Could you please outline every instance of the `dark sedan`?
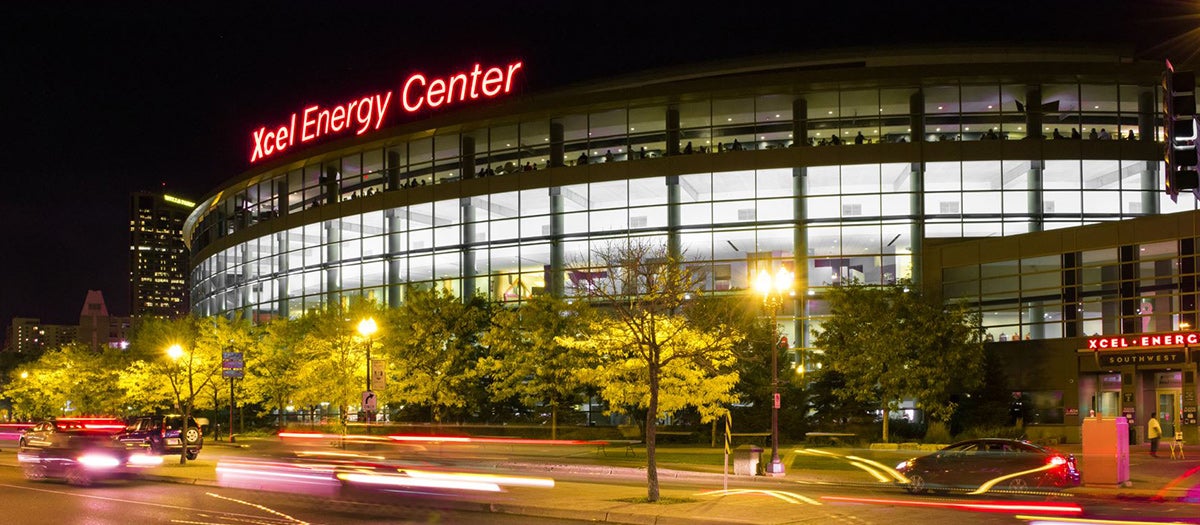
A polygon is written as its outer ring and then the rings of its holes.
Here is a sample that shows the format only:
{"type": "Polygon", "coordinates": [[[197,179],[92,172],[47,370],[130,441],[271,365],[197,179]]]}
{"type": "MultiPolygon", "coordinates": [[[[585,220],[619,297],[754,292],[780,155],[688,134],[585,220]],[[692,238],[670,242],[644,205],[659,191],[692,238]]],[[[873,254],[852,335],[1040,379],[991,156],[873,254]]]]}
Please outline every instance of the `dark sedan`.
{"type": "Polygon", "coordinates": [[[958,442],[932,454],[907,460],[896,467],[908,479],[907,490],[913,493],[921,493],[931,489],[965,489],[980,493],[995,489],[1012,490],[1023,490],[1031,488],[1048,488],[1059,489],[1079,486],[1080,476],[1074,457],[1024,441],[1010,439],[989,438],[958,442]]]}
{"type": "Polygon", "coordinates": [[[135,473],[139,469],[163,464],[161,456],[146,453],[138,449],[130,449],[114,439],[111,433],[91,430],[72,429],[58,431],[53,442],[45,446],[24,446],[19,451],[17,457],[26,478],[36,481],[52,478],[63,479],[72,485],[87,486],[99,480],[126,477],[135,473]]]}

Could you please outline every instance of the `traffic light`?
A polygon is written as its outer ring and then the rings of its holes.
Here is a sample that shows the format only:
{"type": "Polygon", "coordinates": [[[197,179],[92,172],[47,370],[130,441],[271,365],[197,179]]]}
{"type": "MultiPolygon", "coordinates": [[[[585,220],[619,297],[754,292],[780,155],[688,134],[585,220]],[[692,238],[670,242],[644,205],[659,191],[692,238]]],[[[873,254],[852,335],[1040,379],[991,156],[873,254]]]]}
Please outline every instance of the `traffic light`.
{"type": "Polygon", "coordinates": [[[1180,190],[1195,190],[1200,187],[1200,177],[1197,172],[1198,154],[1196,146],[1198,133],[1196,109],[1196,89],[1195,74],[1191,72],[1176,72],[1169,60],[1163,81],[1164,93],[1163,104],[1164,108],[1165,150],[1164,158],[1166,167],[1165,176],[1166,191],[1173,201],[1177,200],[1180,190]]]}

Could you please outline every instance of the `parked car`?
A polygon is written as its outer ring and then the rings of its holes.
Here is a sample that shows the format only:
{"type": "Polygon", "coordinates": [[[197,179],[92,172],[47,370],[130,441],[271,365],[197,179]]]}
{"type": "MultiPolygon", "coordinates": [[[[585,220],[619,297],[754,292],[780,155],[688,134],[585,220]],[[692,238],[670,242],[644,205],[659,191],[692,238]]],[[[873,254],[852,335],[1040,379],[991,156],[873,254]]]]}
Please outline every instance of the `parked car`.
{"type": "Polygon", "coordinates": [[[48,447],[60,443],[63,433],[73,431],[89,431],[109,436],[117,434],[125,430],[125,425],[122,420],[110,417],[69,417],[52,419],[40,422],[27,429],[23,430],[19,440],[19,447],[48,447]]]}
{"type": "Polygon", "coordinates": [[[990,482],[996,487],[1011,490],[1019,490],[1032,487],[1045,488],[1065,488],[1079,486],[1080,476],[1074,457],[1021,440],[992,438],[958,442],[932,454],[907,460],[897,465],[896,469],[908,478],[907,490],[912,493],[921,493],[931,489],[944,488],[977,489],[990,482]]]}
{"type": "Polygon", "coordinates": [[[195,418],[189,418],[188,425],[184,425],[184,416],[176,414],[138,417],[132,420],[125,431],[118,436],[118,440],[130,446],[142,446],[157,454],[178,454],[186,450],[185,456],[190,460],[195,460],[203,446],[203,435],[201,429],[195,418]]]}
{"type": "Polygon", "coordinates": [[[99,480],[127,477],[132,475],[140,468],[162,465],[162,457],[139,450],[132,450],[118,441],[112,433],[93,429],[67,429],[54,432],[49,444],[23,447],[18,451],[17,457],[25,477],[30,480],[37,481],[52,478],[61,478],[73,485],[88,486],[99,480]]]}

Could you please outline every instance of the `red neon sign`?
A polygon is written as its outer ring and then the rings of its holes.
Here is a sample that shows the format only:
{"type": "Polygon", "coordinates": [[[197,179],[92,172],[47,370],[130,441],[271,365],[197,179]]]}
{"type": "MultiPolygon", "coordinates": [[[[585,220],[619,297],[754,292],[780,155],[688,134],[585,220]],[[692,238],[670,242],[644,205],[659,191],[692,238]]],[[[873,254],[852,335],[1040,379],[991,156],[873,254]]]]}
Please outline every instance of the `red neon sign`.
{"type": "Polygon", "coordinates": [[[1135,348],[1156,347],[1191,346],[1200,344],[1200,334],[1193,332],[1179,333],[1122,337],[1096,337],[1088,339],[1088,350],[1104,350],[1137,347],[1135,348]]]}
{"type": "MultiPolygon", "coordinates": [[[[250,159],[252,163],[282,152],[298,144],[302,144],[353,130],[356,136],[379,129],[386,118],[393,98],[393,91],[389,90],[328,107],[317,105],[308,106],[301,113],[293,112],[286,121],[272,126],[262,126],[251,133],[253,148],[250,159]]],[[[478,62],[468,71],[456,73],[442,78],[430,78],[420,73],[414,73],[407,78],[400,93],[401,105],[407,113],[414,113],[426,108],[436,108],[511,93],[514,78],[523,66],[523,62],[515,61],[503,67],[496,66],[485,69],[478,62]]]]}

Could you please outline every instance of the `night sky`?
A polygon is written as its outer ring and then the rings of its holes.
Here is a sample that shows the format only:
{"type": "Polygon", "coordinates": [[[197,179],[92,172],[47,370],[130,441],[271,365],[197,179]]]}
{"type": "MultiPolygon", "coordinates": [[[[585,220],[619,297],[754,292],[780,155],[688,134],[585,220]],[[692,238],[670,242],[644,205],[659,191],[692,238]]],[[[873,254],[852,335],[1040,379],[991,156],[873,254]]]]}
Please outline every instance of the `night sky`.
{"type": "Polygon", "coordinates": [[[75,323],[88,289],[101,289],[113,315],[128,315],[128,204],[131,191],[162,189],[197,201],[222,182],[249,169],[250,130],[282,119],[310,103],[334,104],[394,87],[415,70],[446,74],[474,63],[499,64],[515,58],[526,61],[525,92],[534,93],[582,81],[667,66],[784,53],[911,44],[1045,42],[1050,43],[1128,42],[1144,57],[1186,60],[1200,47],[1200,38],[1180,36],[1200,25],[1195,1],[985,2],[821,2],[719,2],[715,8],[688,3],[559,1],[423,2],[332,2],[183,3],[179,2],[68,2],[6,3],[0,7],[0,182],[0,324],[16,316],[41,318],[45,323],[75,323]]]}

